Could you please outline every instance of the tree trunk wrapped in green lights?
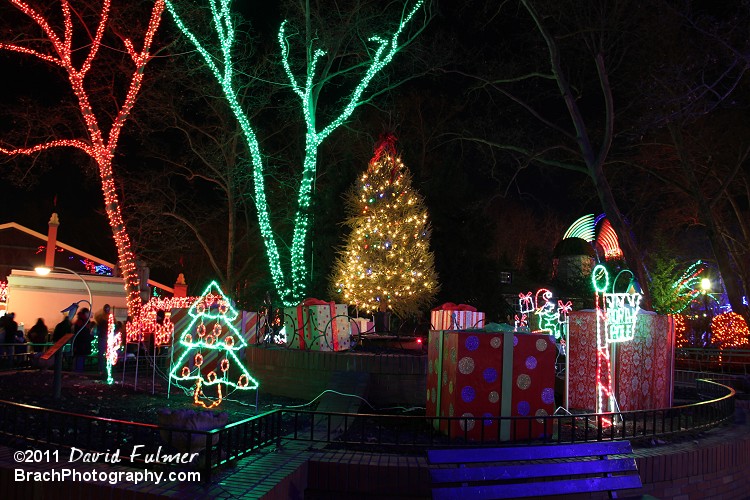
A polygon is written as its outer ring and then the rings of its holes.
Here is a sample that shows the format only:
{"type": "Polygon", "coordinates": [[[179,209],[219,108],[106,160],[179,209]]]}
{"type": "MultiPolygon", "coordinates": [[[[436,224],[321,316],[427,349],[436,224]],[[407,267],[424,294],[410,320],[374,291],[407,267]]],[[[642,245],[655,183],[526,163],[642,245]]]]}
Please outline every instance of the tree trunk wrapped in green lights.
{"type": "Polygon", "coordinates": [[[305,150],[298,190],[291,246],[286,256],[281,254],[286,245],[279,245],[281,239],[272,226],[272,216],[266,194],[266,174],[261,145],[255,126],[250,122],[254,111],[242,109],[233,52],[237,38],[231,7],[232,0],[212,0],[208,2],[210,17],[204,20],[204,26],[212,26],[214,41],[198,37],[203,26],[186,23],[190,18],[182,9],[188,7],[188,2],[165,0],[166,6],[177,26],[192,44],[220,85],[229,106],[241,126],[249,153],[254,185],[253,197],[257,212],[261,236],[266,249],[270,273],[277,295],[285,305],[292,306],[304,299],[309,278],[309,268],[305,259],[310,253],[311,204],[317,172],[317,159],[320,146],[332,133],[349,119],[357,107],[370,101],[377,92],[373,80],[392,60],[396,54],[423,30],[429,15],[425,0],[408,0],[399,8],[400,20],[385,34],[354,35],[359,47],[356,51],[346,43],[329,52],[319,45],[320,38],[311,25],[309,1],[305,6],[306,18],[302,72],[290,62],[291,42],[298,38],[299,30],[289,27],[286,21],[281,24],[278,34],[282,65],[291,89],[298,99],[305,129],[305,150]],[[360,75],[351,80],[353,87],[345,91],[338,110],[326,114],[327,120],[319,116],[319,97],[325,87],[335,85],[337,93],[342,92],[341,80],[354,74],[360,75]],[[411,31],[409,27],[422,10],[425,15],[425,23],[411,31]],[[288,262],[289,270],[282,269],[282,262],[288,262]]]}
{"type": "Polygon", "coordinates": [[[351,215],[347,222],[352,231],[344,250],[335,263],[332,286],[335,293],[347,303],[366,311],[379,311],[385,305],[401,316],[413,316],[430,306],[439,288],[434,267],[434,257],[429,247],[430,229],[427,210],[421,196],[413,190],[411,175],[400,159],[394,145],[395,137],[389,136],[378,144],[367,170],[357,181],[347,200],[351,215]]]}

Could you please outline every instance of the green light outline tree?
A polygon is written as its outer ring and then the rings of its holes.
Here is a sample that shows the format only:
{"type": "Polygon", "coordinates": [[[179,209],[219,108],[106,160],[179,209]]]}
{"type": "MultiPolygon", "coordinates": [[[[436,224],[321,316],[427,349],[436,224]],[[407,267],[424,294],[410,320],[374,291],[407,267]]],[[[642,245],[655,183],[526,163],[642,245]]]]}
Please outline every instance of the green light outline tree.
{"type": "Polygon", "coordinates": [[[247,347],[246,341],[232,323],[237,318],[238,313],[216,282],[211,282],[202,295],[189,309],[188,313],[193,319],[181,336],[179,342],[185,349],[171,369],[170,376],[177,383],[188,380],[195,381],[193,392],[195,404],[210,408],[218,406],[226,394],[222,394],[221,385],[223,384],[236,390],[256,390],[259,384],[250,374],[235,352],[247,347]],[[213,351],[223,351],[225,355],[224,359],[219,359],[214,368],[204,375],[203,371],[204,357],[204,350],[213,351]],[[203,403],[203,386],[213,386],[217,386],[217,399],[209,404],[203,403]],[[234,367],[238,367],[240,372],[237,382],[230,380],[227,373],[234,367]],[[214,326],[210,329],[206,327],[205,320],[214,326]],[[193,354],[193,363],[188,363],[190,354],[193,354]],[[245,384],[241,383],[245,376],[245,384]],[[222,326],[226,326],[226,330],[222,326]]]}

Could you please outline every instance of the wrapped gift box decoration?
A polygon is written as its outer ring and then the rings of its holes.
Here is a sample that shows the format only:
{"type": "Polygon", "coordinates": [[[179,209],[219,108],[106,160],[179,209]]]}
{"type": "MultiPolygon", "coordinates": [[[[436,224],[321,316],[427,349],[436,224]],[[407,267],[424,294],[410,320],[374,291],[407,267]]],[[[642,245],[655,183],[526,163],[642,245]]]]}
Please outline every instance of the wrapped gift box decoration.
{"type": "Polygon", "coordinates": [[[369,333],[373,333],[375,330],[375,326],[374,322],[366,318],[356,317],[358,318],[351,318],[350,327],[352,335],[355,335],[369,333]]]}
{"type": "Polygon", "coordinates": [[[645,312],[641,312],[637,318],[634,341],[621,343],[617,346],[617,368],[616,392],[621,410],[626,411],[640,409],[649,409],[666,408],[672,406],[674,380],[675,332],[673,317],[645,312]]]}
{"type": "Polygon", "coordinates": [[[476,308],[465,304],[456,304],[448,302],[431,311],[431,330],[458,330],[476,328],[483,328],[485,325],[485,312],[476,312],[476,308]]]}
{"type": "Polygon", "coordinates": [[[323,351],[340,351],[349,349],[351,340],[351,328],[347,305],[321,301],[317,299],[307,299],[296,307],[289,307],[284,309],[284,324],[287,340],[287,347],[297,349],[323,351]]]}
{"type": "MultiPolygon", "coordinates": [[[[672,406],[674,371],[674,353],[675,345],[674,320],[670,317],[642,311],[637,316],[634,340],[617,343],[614,357],[616,373],[614,390],[620,409],[624,411],[665,408],[672,406]]],[[[570,313],[569,334],[569,408],[594,411],[596,407],[596,346],[597,338],[595,311],[575,311],[570,313]]]]}
{"type": "Polygon", "coordinates": [[[248,344],[254,344],[258,342],[259,313],[253,312],[242,311],[239,318],[240,320],[240,327],[239,329],[248,344]]]}
{"type": "Polygon", "coordinates": [[[496,331],[470,330],[466,331],[430,331],[429,339],[426,415],[431,416],[466,417],[470,420],[440,420],[440,431],[452,436],[466,436],[470,439],[487,441],[536,438],[552,435],[552,419],[547,420],[546,430],[543,419],[534,419],[530,429],[527,420],[519,421],[517,426],[511,425],[511,420],[504,420],[498,427],[498,421],[486,418],[493,416],[543,416],[554,414],[555,359],[557,351],[553,338],[547,335],[496,331]]]}

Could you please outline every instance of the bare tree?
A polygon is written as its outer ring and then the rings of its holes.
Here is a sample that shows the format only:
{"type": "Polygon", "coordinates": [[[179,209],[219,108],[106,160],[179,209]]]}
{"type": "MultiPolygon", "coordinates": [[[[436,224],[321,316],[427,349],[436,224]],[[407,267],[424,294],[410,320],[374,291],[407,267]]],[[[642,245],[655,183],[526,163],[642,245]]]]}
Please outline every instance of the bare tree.
{"type": "Polygon", "coordinates": [[[183,60],[173,56],[144,92],[143,105],[135,114],[141,134],[142,155],[146,166],[142,169],[134,169],[122,179],[127,187],[129,212],[135,227],[150,226],[139,240],[139,255],[157,260],[169,259],[168,267],[190,267],[190,281],[212,277],[237,298],[242,297],[247,286],[258,280],[260,264],[253,241],[258,238],[251,198],[245,195],[252,190],[252,180],[246,171],[247,157],[242,132],[223,98],[209,93],[213,87],[203,73],[186,68],[183,60]],[[174,266],[189,255],[189,263],[174,266]]]}
{"type": "Polygon", "coordinates": [[[732,310],[750,320],[748,309],[742,298],[748,294],[750,247],[747,209],[742,200],[746,199],[748,182],[747,163],[750,147],[747,128],[741,118],[745,112],[739,105],[747,94],[747,73],[750,68],[750,49],[744,28],[750,19],[746,8],[711,10],[698,10],[692,2],[675,7],[667,3],[663,5],[660,25],[670,30],[670,36],[659,40],[662,49],[669,56],[651,64],[643,64],[647,77],[642,80],[643,110],[638,131],[653,141],[639,146],[640,153],[635,164],[656,178],[673,193],[674,205],[685,208],[671,220],[677,224],[698,225],[702,228],[723,281],[732,310]]]}
{"type": "MultiPolygon", "coordinates": [[[[516,172],[510,175],[511,181],[530,165],[562,169],[586,175],[590,179],[601,207],[617,232],[622,250],[643,291],[645,307],[649,305],[648,281],[642,254],[622,213],[605,171],[615,136],[616,108],[610,76],[610,65],[617,65],[623,53],[621,35],[626,32],[628,2],[564,5],[545,4],[542,12],[535,1],[520,0],[520,6],[531,19],[539,39],[526,38],[528,50],[546,50],[547,68],[532,65],[538,60],[532,56],[529,63],[510,65],[505,77],[491,78],[458,70],[451,71],[480,81],[481,88],[489,94],[502,97],[509,103],[526,113],[544,133],[524,131],[536,140],[518,137],[516,144],[512,140],[498,141],[491,137],[462,135],[461,140],[468,140],[502,152],[516,164],[516,172]],[[562,46],[568,47],[574,57],[564,58],[562,46]],[[591,67],[587,70],[580,68],[584,61],[591,67]],[[597,97],[582,94],[598,92],[597,97]],[[578,78],[577,83],[571,81],[574,76],[578,78]]],[[[491,18],[500,18],[500,9],[508,6],[503,2],[491,18]]],[[[510,166],[507,160],[501,164],[506,169],[510,166]]],[[[522,19],[523,15],[517,14],[515,19],[522,19]]]]}

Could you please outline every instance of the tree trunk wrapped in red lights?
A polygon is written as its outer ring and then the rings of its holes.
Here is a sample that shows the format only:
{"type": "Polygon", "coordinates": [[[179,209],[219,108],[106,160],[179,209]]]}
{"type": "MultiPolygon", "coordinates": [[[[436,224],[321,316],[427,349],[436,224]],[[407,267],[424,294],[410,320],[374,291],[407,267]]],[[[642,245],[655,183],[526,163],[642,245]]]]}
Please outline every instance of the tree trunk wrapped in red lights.
{"type": "MultiPolygon", "coordinates": [[[[140,49],[136,49],[136,42],[113,29],[114,35],[120,38],[133,66],[126,94],[112,115],[108,136],[104,132],[93,105],[101,96],[93,92],[107,91],[105,98],[117,95],[116,88],[86,87],[86,79],[95,77],[90,70],[98,56],[112,19],[110,0],[103,0],[95,16],[91,14],[91,3],[82,2],[74,6],[67,0],[61,0],[59,14],[44,6],[35,7],[21,0],[8,0],[31,21],[30,25],[13,27],[14,39],[12,43],[0,42],[0,50],[10,51],[38,59],[64,71],[79,107],[86,130],[86,137],[53,139],[21,147],[0,147],[0,152],[9,155],[31,155],[51,148],[72,147],[81,150],[97,163],[104,199],[104,205],[116,245],[119,269],[124,277],[129,316],[134,318],[138,316],[141,303],[139,295],[139,280],[136,269],[136,261],[122,216],[121,205],[117,195],[112,163],[122,129],[135,103],[143,79],[145,67],[151,58],[151,50],[154,36],[159,26],[164,6],[163,0],[156,0],[152,7],[150,17],[145,27],[140,49]]],[[[109,113],[98,109],[101,117],[109,113]]]]}

